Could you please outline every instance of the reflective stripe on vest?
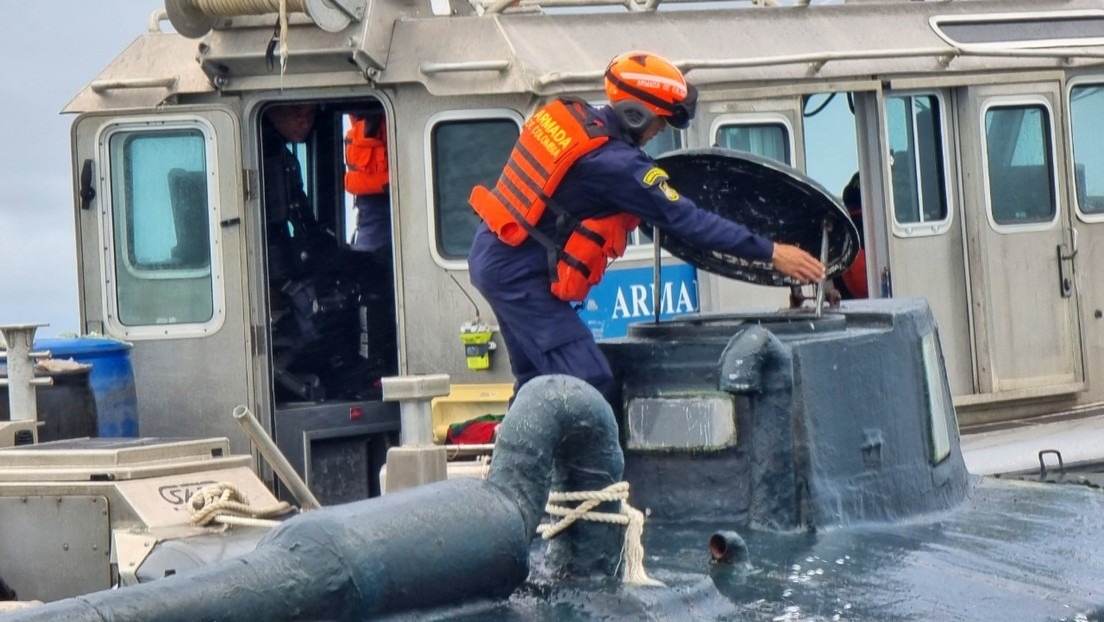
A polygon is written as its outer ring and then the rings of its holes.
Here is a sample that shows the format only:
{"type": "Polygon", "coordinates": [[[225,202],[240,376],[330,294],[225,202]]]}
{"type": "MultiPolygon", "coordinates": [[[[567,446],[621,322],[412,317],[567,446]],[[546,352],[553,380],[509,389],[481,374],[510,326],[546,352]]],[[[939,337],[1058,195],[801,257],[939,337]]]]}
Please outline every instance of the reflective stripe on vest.
{"type": "Polygon", "coordinates": [[[473,188],[469,201],[475,211],[506,245],[517,246],[532,234],[546,246],[552,242],[537,232],[535,226],[543,214],[550,197],[571,166],[582,156],[609,140],[608,133],[598,120],[588,114],[589,107],[582,102],[560,99],[541,107],[527,121],[500,177],[492,190],[480,185],[473,188]]]}
{"type": "Polygon", "coordinates": [[[357,196],[383,193],[389,181],[389,176],[386,143],[386,130],[383,120],[378,124],[377,129],[371,136],[365,136],[365,120],[356,120],[345,137],[345,150],[347,170],[345,177],[345,188],[347,192],[357,196]]]}

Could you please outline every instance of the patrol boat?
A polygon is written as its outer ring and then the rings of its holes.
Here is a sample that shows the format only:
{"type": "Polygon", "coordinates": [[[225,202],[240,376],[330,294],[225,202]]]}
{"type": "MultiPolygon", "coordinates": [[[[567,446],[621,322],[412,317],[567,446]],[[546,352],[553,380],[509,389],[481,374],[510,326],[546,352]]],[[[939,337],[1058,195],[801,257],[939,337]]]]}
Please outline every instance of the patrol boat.
{"type": "MultiPolygon", "coordinates": [[[[1037,563],[1058,569],[1044,577],[1020,573],[922,536],[942,524],[965,543],[991,543],[962,517],[992,515],[970,504],[978,497],[1025,500],[1075,514],[1097,502],[1094,490],[984,482],[974,489],[958,463],[957,432],[930,413],[972,424],[1019,417],[1093,412],[1103,401],[1091,354],[1097,345],[1092,252],[1101,161],[1093,142],[1101,99],[1099,2],[1074,0],[1054,6],[1016,0],[927,3],[897,1],[788,6],[629,3],[599,18],[544,2],[289,1],[286,7],[175,0],[128,49],[71,101],[82,328],[131,343],[141,438],[225,437],[175,455],[242,456],[252,445],[229,413],[241,405],[250,411],[325,507],[442,477],[443,440],[448,424],[506,410],[510,366],[479,295],[467,285],[465,255],[476,220],[466,204],[468,188],[496,177],[524,119],[538,104],[563,93],[600,100],[601,69],[611,56],[647,41],[682,68],[701,91],[701,111],[694,127],[653,140],[655,150],[734,148],[793,166],[831,189],[860,171],[868,291],[879,300],[846,303],[832,312],[733,313],[734,308],[787,308],[792,291],[698,269],[698,258],[656,248],[644,231],[581,311],[624,372],[617,421],[633,505],[653,510],[644,550],[672,553],[652,573],[676,588],[662,593],[582,588],[542,580],[543,561],[512,600],[469,615],[492,617],[509,608],[554,616],[587,600],[600,608],[638,597],[640,609],[674,612],[648,597],[702,585],[705,540],[719,533],[720,552],[743,549],[727,530],[769,524],[746,535],[753,572],[731,572],[701,603],[701,617],[841,615],[856,608],[823,609],[824,592],[811,590],[788,612],[792,570],[795,585],[810,585],[828,554],[778,558],[756,554],[816,535],[826,552],[843,552],[855,532],[830,525],[872,522],[889,560],[907,559],[961,573],[963,589],[1001,577],[1028,596],[999,592],[986,598],[1044,618],[1099,609],[1086,585],[1101,575],[1090,559],[1015,557],[1051,542],[1057,549],[1093,551],[1091,526],[1062,524],[1057,535],[1027,514],[1017,515],[1013,550],[991,549],[1017,569],[1037,563]],[[295,147],[312,210],[328,241],[302,249],[313,267],[303,276],[272,284],[262,137],[265,110],[287,102],[318,105],[314,132],[295,147]],[[360,280],[362,258],[349,247],[353,203],[342,187],[342,141],[350,113],[383,112],[388,130],[394,289],[384,298],[360,280]],[[762,354],[790,351],[795,376],[790,392],[722,385],[716,358],[739,335],[774,344],[752,325],[774,334],[807,325],[818,327],[762,354]],[[801,447],[762,472],[747,457],[757,435],[746,422],[760,394],[803,424],[771,431],[766,448],[801,447]],[[904,351],[835,360],[841,348],[903,330],[914,327],[910,368],[887,374],[904,351]],[[933,487],[916,490],[922,505],[903,509],[877,483],[910,468],[933,487]],[[288,326],[297,292],[304,292],[320,337],[308,341],[288,326]],[[674,514],[684,510],[713,525],[680,539],[674,514]],[[888,430],[907,431],[924,460],[905,461],[888,430]],[[924,404],[923,417],[896,416],[907,394],[924,404]],[[665,333],[630,332],[629,323],[658,317],[665,333]],[[390,401],[381,378],[411,378],[390,401]],[[917,379],[946,374],[946,392],[917,379]],[[717,482],[703,490],[670,482],[717,482]],[[974,561],[994,573],[970,576],[974,561]]],[[[944,601],[909,564],[890,580],[886,565],[839,581],[871,587],[867,619],[889,616],[893,595],[910,588],[908,604],[967,619],[973,600],[944,601]]],[[[97,526],[98,575],[81,593],[132,583],[123,531],[154,532],[111,492],[107,511],[97,526]]],[[[105,462],[156,457],[160,442],[100,439],[105,462]]],[[[27,559],[3,533],[0,572],[21,597],[35,598],[34,588],[1,560],[27,559]]],[[[10,497],[49,499],[18,464],[10,497]]],[[[253,457],[263,487],[288,500],[293,493],[253,457]]],[[[794,240],[819,255],[826,238],[820,221],[813,237],[794,240]]],[[[363,603],[315,617],[389,612],[363,603]]],[[[170,550],[171,535],[154,533],[144,548],[170,550]]],[[[180,478],[172,484],[196,493],[205,478],[180,478]]],[[[68,468],[100,483],[105,470],[68,468]]],[[[4,450],[17,462],[31,449],[4,450]]],[[[298,604],[284,615],[310,618],[298,604]]],[[[72,565],[68,548],[52,560],[72,565]]],[[[170,561],[156,575],[188,565],[170,561]]],[[[831,563],[847,568],[848,552],[831,563]]]]}

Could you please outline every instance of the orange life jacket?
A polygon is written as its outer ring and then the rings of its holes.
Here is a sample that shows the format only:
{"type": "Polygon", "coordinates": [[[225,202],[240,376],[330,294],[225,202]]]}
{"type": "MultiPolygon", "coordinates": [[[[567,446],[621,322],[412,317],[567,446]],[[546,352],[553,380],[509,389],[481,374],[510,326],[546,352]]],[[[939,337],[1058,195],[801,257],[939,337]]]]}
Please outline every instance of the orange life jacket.
{"type": "Polygon", "coordinates": [[[389,181],[388,161],[386,145],[386,128],[383,119],[378,124],[376,130],[372,135],[366,135],[365,120],[356,120],[346,135],[345,148],[347,171],[345,177],[345,187],[347,192],[357,196],[383,193],[389,181]]]}
{"type": "Polygon", "coordinates": [[[628,233],[640,224],[638,218],[624,212],[606,217],[586,219],[580,222],[568,238],[556,266],[556,274],[551,286],[551,291],[557,298],[567,301],[583,301],[590,288],[601,280],[609,263],[624,254],[628,233]]]}
{"type": "Polygon", "coordinates": [[[852,298],[868,298],[868,293],[865,254],[864,250],[860,248],[855,259],[851,265],[840,277],[852,298]]]}
{"type": "Polygon", "coordinates": [[[639,224],[639,220],[628,213],[579,221],[557,206],[550,198],[566,173],[579,158],[606,143],[610,135],[608,129],[589,112],[589,107],[580,100],[560,99],[539,108],[526,123],[494,189],[478,186],[474,187],[468,203],[504,243],[515,247],[531,236],[548,249],[552,258],[550,272],[553,294],[565,301],[583,301],[591,286],[600,281],[609,262],[624,253],[628,232],[639,224]],[[573,224],[571,233],[562,246],[535,228],[547,206],[573,224]]]}

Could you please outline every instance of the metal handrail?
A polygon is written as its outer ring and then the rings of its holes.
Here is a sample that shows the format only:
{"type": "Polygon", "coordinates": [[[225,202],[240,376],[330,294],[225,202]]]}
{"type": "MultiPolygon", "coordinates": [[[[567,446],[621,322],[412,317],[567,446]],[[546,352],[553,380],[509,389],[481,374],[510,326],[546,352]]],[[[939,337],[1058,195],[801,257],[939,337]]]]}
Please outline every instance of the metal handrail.
{"type": "MultiPolygon", "coordinates": [[[[672,62],[685,74],[698,70],[730,69],[793,64],[810,64],[816,72],[829,62],[894,58],[936,57],[946,67],[954,58],[968,56],[1017,57],[1049,57],[1059,59],[1068,59],[1076,57],[1095,58],[1104,58],[1104,49],[1066,48],[1040,49],[999,49],[987,47],[962,46],[948,47],[917,48],[902,50],[852,50],[836,52],[818,52],[735,59],[691,59],[672,62]]],[[[551,72],[535,78],[534,85],[539,89],[553,84],[597,82],[604,76],[603,70],[582,72],[551,72]]]]}
{"type": "Polygon", "coordinates": [[[172,76],[173,77],[149,78],[128,78],[95,80],[89,85],[93,92],[100,93],[111,90],[146,88],[165,88],[172,89],[178,84],[178,77],[172,76]]]}
{"type": "Polygon", "coordinates": [[[424,62],[419,65],[419,71],[425,75],[432,75],[441,73],[456,72],[490,71],[505,72],[511,65],[511,61],[507,60],[488,60],[484,61],[437,62],[424,62]]]}

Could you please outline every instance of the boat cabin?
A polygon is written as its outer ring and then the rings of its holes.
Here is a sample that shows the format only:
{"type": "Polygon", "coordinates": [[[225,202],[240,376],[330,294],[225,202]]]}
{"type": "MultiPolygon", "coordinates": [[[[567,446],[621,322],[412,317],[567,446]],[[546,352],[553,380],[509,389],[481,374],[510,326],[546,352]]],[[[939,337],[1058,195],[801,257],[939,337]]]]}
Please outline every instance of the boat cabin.
{"type": "MultiPolygon", "coordinates": [[[[289,1],[286,14],[241,15],[221,3],[169,0],[144,33],[73,99],[73,171],[83,329],[131,342],[142,436],[227,436],[235,452],[249,446],[229,414],[238,404],[250,407],[326,504],[379,494],[377,473],[387,449],[398,442],[399,405],[381,400],[380,377],[448,373],[453,390],[433,407],[438,422],[503,411],[513,379],[488,306],[469,283],[465,260],[478,219],[467,203],[472,186],[496,180],[527,114],[554,97],[571,94],[601,105],[603,67],[617,53],[643,46],[674,61],[701,92],[697,118],[686,131],[669,130],[647,146],[655,156],[679,148],[722,148],[748,152],[799,170],[839,195],[856,175],[861,208],[853,214],[864,245],[868,297],[926,297],[936,321],[954,405],[962,422],[974,423],[1096,408],[1103,404],[1104,290],[1097,292],[1104,231],[1104,46],[1104,3],[1094,0],[1041,4],[1032,0],[874,1],[825,3],[554,0],[399,0],[289,1]],[[385,128],[390,244],[384,252],[358,250],[356,197],[346,190],[346,141],[355,121],[369,117],[385,128]],[[272,120],[290,111],[310,118],[302,137],[282,135],[272,120]],[[327,484],[322,473],[364,474],[327,484]]],[[[663,253],[658,287],[650,232],[644,228],[579,311],[600,340],[625,336],[630,324],[746,308],[785,308],[791,291],[722,277],[663,253]]]]}

